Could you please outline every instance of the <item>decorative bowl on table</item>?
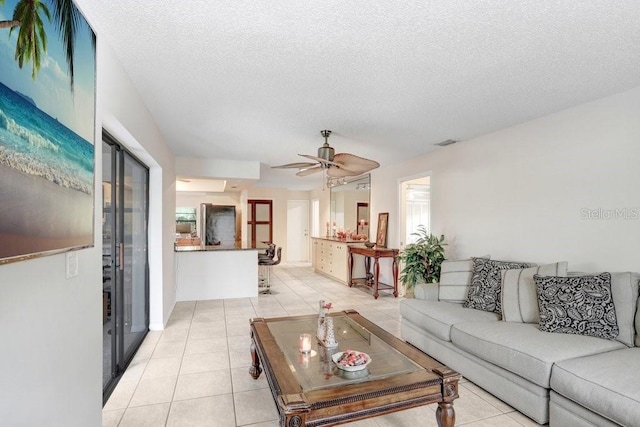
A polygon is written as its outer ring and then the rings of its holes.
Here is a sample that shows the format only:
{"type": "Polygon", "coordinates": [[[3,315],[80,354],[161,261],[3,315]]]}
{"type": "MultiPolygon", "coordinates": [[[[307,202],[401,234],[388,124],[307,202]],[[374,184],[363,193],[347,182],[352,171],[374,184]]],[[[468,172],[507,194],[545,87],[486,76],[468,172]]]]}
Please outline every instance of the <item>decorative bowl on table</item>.
{"type": "Polygon", "coordinates": [[[347,380],[358,380],[368,378],[371,374],[366,366],[364,369],[356,371],[349,371],[341,369],[336,369],[334,375],[340,378],[347,380]]]}
{"type": "Polygon", "coordinates": [[[368,248],[373,248],[375,246],[375,242],[366,241],[365,243],[364,241],[364,245],[368,248]]]}
{"type": "Polygon", "coordinates": [[[332,359],[339,369],[351,372],[354,371],[359,371],[365,369],[371,362],[371,358],[367,353],[351,350],[347,350],[343,352],[338,352],[332,355],[332,359]]]}

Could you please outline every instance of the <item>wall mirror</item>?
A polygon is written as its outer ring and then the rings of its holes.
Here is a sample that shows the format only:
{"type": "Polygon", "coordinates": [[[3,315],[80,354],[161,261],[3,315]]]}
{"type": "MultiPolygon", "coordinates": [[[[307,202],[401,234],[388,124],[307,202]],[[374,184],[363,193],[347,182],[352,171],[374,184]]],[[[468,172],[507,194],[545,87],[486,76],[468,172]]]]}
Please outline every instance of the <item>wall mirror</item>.
{"type": "Polygon", "coordinates": [[[330,212],[331,222],[337,230],[348,230],[369,236],[369,232],[370,216],[369,212],[370,192],[370,174],[360,176],[351,178],[342,178],[338,181],[334,182],[330,188],[330,212]]]}

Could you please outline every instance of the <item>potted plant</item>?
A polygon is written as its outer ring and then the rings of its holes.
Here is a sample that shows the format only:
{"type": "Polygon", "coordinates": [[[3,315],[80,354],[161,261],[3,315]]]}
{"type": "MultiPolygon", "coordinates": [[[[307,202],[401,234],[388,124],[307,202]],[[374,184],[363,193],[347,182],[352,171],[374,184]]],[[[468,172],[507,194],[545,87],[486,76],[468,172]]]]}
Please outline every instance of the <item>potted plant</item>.
{"type": "Polygon", "coordinates": [[[433,283],[439,281],[441,265],[444,260],[444,247],[446,244],[444,234],[439,237],[429,233],[424,225],[419,225],[416,232],[411,234],[418,237],[415,243],[410,244],[400,253],[399,258],[402,263],[402,268],[400,276],[400,280],[409,294],[412,294],[414,286],[419,283],[433,283]]]}

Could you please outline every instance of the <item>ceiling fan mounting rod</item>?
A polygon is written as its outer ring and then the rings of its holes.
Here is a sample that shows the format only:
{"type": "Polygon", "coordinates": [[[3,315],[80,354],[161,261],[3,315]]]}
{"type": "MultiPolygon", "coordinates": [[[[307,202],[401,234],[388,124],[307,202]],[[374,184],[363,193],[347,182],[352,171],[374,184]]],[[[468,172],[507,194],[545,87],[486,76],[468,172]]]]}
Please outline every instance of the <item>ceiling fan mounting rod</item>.
{"type": "MultiPolygon", "coordinates": [[[[329,130],[322,130],[321,135],[325,138],[325,142],[322,147],[318,147],[318,156],[316,157],[332,162],[334,159],[335,150],[328,144],[328,138],[332,132],[329,130]]],[[[327,168],[331,165],[323,164],[322,165],[323,168],[327,168]]]]}

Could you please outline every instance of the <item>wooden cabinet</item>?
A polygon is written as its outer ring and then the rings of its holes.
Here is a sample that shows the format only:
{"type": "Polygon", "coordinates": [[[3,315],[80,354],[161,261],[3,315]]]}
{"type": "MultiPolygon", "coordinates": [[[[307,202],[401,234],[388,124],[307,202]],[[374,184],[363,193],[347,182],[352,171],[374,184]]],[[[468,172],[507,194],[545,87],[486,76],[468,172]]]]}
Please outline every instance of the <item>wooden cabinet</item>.
{"type": "Polygon", "coordinates": [[[318,238],[314,238],[312,249],[312,266],[314,270],[346,284],[347,280],[348,270],[347,272],[348,247],[350,243],[342,241],[333,240],[318,238]]]}
{"type": "Polygon", "coordinates": [[[332,246],[330,256],[330,269],[329,274],[337,279],[342,282],[347,283],[347,267],[348,245],[343,242],[331,242],[332,246]]]}
{"type": "Polygon", "coordinates": [[[197,237],[188,237],[184,238],[182,237],[178,237],[180,238],[176,238],[176,246],[200,246],[201,244],[201,239],[197,237]]]}

